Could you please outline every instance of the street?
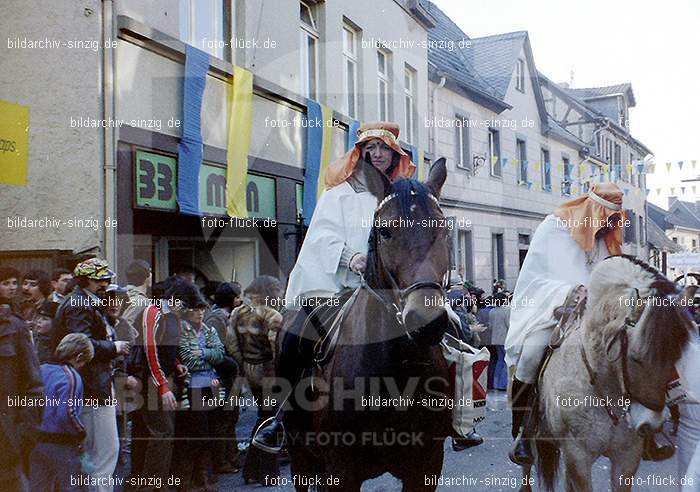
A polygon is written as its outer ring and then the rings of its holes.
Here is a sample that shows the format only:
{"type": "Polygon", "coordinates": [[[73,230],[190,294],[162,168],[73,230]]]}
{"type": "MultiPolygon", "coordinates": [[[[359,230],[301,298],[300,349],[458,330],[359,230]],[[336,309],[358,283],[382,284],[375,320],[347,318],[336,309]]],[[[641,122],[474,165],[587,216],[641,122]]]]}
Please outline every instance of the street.
{"type": "MultiPolygon", "coordinates": [[[[441,477],[427,477],[438,485],[437,490],[507,491],[519,489],[521,482],[520,469],[509,461],[507,454],[512,442],[510,435],[510,413],[505,393],[501,391],[490,391],[488,397],[487,417],[476,429],[485,439],[485,444],[459,452],[453,452],[449,439],[445,444],[445,458],[441,477]]],[[[671,479],[678,481],[677,465],[675,457],[660,463],[642,461],[636,477],[637,484],[632,487],[636,491],[669,491],[680,490],[677,486],[670,484],[671,479]]],[[[363,484],[363,492],[387,492],[401,490],[401,483],[390,475],[386,474],[363,484]]],[[[609,462],[602,457],[594,466],[594,491],[602,491],[609,490],[609,462]]],[[[259,487],[259,485],[244,485],[242,475],[238,474],[221,476],[219,484],[220,490],[248,490],[259,487]]],[[[239,439],[248,437],[255,420],[255,410],[245,406],[237,428],[239,439]]],[[[281,478],[270,480],[275,490],[294,491],[288,463],[281,467],[281,478]]],[[[532,490],[540,490],[537,485],[537,478],[532,490]]],[[[557,490],[563,490],[561,483],[557,490]]]]}

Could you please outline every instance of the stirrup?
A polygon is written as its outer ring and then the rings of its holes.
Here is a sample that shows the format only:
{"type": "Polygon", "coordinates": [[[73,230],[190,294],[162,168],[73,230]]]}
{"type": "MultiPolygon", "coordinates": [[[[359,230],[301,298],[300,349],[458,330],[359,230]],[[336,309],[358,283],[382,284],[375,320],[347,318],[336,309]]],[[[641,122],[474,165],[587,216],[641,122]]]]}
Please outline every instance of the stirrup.
{"type": "Polygon", "coordinates": [[[262,422],[258,427],[251,440],[251,445],[263,451],[273,454],[279,454],[284,446],[286,439],[286,431],[283,422],[273,416],[262,422]],[[277,439],[281,430],[282,435],[281,439],[277,439]]]}

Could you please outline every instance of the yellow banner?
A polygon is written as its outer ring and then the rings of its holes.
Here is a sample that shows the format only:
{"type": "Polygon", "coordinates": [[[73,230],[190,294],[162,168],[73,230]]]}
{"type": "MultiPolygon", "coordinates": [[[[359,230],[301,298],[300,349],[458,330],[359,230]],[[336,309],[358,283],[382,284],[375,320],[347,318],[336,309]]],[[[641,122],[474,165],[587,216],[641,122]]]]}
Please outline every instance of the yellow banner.
{"type": "Polygon", "coordinates": [[[229,126],[227,144],[226,194],[227,200],[227,212],[229,216],[247,218],[246,196],[248,161],[248,156],[252,131],[252,101],[253,73],[234,65],[233,80],[229,92],[229,126]]]}
{"type": "Polygon", "coordinates": [[[8,184],[25,186],[27,182],[28,152],[29,114],[29,107],[0,100],[0,184],[8,184]]]}
{"type": "Polygon", "coordinates": [[[321,104],[321,108],[323,124],[323,132],[320,165],[317,192],[317,200],[325,190],[325,176],[330,163],[332,139],[332,123],[333,111],[331,107],[321,104]]]}

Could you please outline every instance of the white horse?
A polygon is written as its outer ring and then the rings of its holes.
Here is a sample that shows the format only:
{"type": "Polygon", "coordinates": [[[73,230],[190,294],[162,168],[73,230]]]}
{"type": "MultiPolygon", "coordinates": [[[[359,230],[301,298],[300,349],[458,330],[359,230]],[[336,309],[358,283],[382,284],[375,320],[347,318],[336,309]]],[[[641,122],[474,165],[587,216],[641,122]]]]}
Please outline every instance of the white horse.
{"type": "MultiPolygon", "coordinates": [[[[644,436],[651,435],[662,427],[666,385],[689,337],[692,322],[685,312],[694,292],[684,291],[646,264],[630,256],[618,256],[605,259],[592,272],[585,309],[580,326],[568,334],[561,345],[552,355],[539,381],[539,423],[536,434],[537,469],[540,479],[548,490],[554,490],[561,457],[564,462],[566,490],[579,492],[592,491],[591,471],[593,463],[602,455],[611,460],[610,486],[613,491],[629,491],[641,458],[644,436]]],[[[523,471],[529,479],[529,468],[523,471]]]]}

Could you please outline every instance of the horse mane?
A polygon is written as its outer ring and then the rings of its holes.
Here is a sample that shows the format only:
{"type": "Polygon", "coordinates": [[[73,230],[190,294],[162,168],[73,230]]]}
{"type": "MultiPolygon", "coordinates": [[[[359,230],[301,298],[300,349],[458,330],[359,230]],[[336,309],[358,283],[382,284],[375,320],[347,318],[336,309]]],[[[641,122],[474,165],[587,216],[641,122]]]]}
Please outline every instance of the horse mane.
{"type": "MultiPolygon", "coordinates": [[[[664,301],[665,297],[677,295],[680,291],[679,287],[645,262],[629,255],[608,256],[596,267],[591,276],[589,287],[589,302],[597,308],[590,314],[598,320],[594,324],[602,324],[604,330],[614,330],[622,326],[625,317],[635,308],[622,305],[636,291],[640,299],[649,298],[647,302],[652,304],[649,321],[651,329],[646,330],[644,347],[646,355],[656,362],[676,361],[680,356],[682,350],[689,339],[688,322],[678,305],[668,305],[668,301],[664,301]]],[[[636,312],[639,317],[643,307],[638,307],[636,312]]]]}
{"type": "MultiPolygon", "coordinates": [[[[403,178],[394,182],[388,190],[387,197],[395,195],[391,202],[396,206],[400,217],[406,219],[410,218],[415,212],[410,209],[414,205],[425,213],[429,213],[430,189],[424,184],[412,178],[403,178]]],[[[365,278],[370,286],[377,287],[383,286],[383,274],[379,259],[377,248],[378,242],[378,231],[376,219],[377,215],[375,210],[373,226],[370,232],[368,243],[369,243],[367,258],[367,264],[365,274],[365,278]]]]}

